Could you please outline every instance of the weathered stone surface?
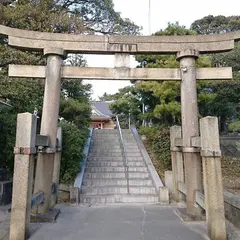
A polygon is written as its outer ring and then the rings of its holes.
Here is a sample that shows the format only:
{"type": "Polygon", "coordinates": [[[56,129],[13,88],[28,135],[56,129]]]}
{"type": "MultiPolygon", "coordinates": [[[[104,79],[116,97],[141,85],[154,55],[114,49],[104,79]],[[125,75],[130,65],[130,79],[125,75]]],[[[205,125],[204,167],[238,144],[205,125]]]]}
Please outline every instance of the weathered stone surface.
{"type": "MultiPolygon", "coordinates": [[[[125,68],[104,68],[88,67],[84,68],[67,66],[63,66],[61,74],[62,78],[78,79],[80,78],[84,79],[103,80],[148,80],[153,81],[151,80],[163,81],[168,80],[181,81],[181,76],[180,69],[146,68],[131,68],[133,69],[125,68]]],[[[9,65],[9,76],[13,77],[36,78],[45,78],[46,72],[46,66],[38,66],[16,65],[9,65]]],[[[199,80],[232,80],[232,68],[228,67],[223,67],[221,68],[200,68],[196,69],[196,79],[199,80]]]]}
{"type": "Polygon", "coordinates": [[[169,191],[172,195],[173,191],[173,172],[171,171],[165,171],[165,185],[169,190],[169,191]]]}
{"type": "Polygon", "coordinates": [[[45,47],[44,50],[44,55],[46,56],[53,55],[57,55],[63,57],[65,57],[65,52],[62,48],[50,47],[45,47]]]}
{"type": "Polygon", "coordinates": [[[178,190],[185,195],[187,194],[187,188],[185,183],[184,185],[184,183],[179,181],[178,184],[178,190]]]}
{"type": "Polygon", "coordinates": [[[184,198],[183,197],[182,193],[178,191],[178,181],[183,182],[184,180],[183,160],[182,155],[180,148],[175,147],[177,137],[179,139],[181,139],[182,135],[180,126],[172,126],[170,129],[170,135],[171,149],[172,171],[173,186],[172,189],[173,199],[176,201],[180,201],[184,198]]]}
{"type": "MultiPolygon", "coordinates": [[[[58,55],[63,51],[56,49],[51,49],[46,52],[50,54],[51,51],[53,55],[49,55],[48,55],[47,59],[46,77],[45,86],[44,99],[41,123],[41,127],[40,134],[49,136],[49,143],[51,148],[56,148],[57,128],[60,99],[61,77],[61,69],[63,60],[63,56],[58,55]]],[[[51,205],[52,194],[52,190],[51,188],[53,179],[54,159],[55,154],[48,153],[50,154],[39,153],[38,158],[36,170],[35,184],[34,194],[43,190],[45,199],[44,204],[37,209],[38,213],[47,213],[51,205]]]]}
{"type": "Polygon", "coordinates": [[[176,214],[184,221],[205,221],[206,219],[205,215],[197,215],[189,213],[186,208],[179,208],[176,210],[176,214]]]}
{"type": "MultiPolygon", "coordinates": [[[[51,197],[51,207],[54,207],[57,202],[58,195],[59,183],[60,172],[61,160],[61,152],[59,151],[55,153],[54,158],[53,176],[52,181],[55,185],[56,187],[56,191],[51,197]]],[[[57,134],[57,142],[58,148],[62,148],[62,128],[60,127],[58,127],[57,134]]]]}
{"type": "MultiPolygon", "coordinates": [[[[205,200],[206,214],[208,226],[208,230],[209,236],[211,240],[226,240],[226,232],[225,215],[224,208],[223,189],[221,167],[221,161],[220,157],[214,157],[214,153],[212,156],[206,156],[204,153],[203,158],[203,168],[204,186],[205,200]]],[[[216,152],[220,152],[219,134],[218,125],[218,117],[206,117],[201,119],[200,118],[201,146],[202,146],[201,151],[205,153],[206,152],[212,153],[216,152]]]]}
{"type": "Polygon", "coordinates": [[[114,42],[115,41],[110,42],[110,38],[106,36],[102,38],[102,41],[95,41],[100,38],[95,39],[94,36],[83,36],[85,37],[79,36],[78,40],[69,39],[71,35],[66,36],[67,40],[59,40],[59,38],[54,40],[57,37],[52,34],[51,39],[43,40],[38,38],[20,37],[9,36],[9,45],[21,48],[29,49],[37,51],[41,50],[48,46],[53,47],[62,48],[68,52],[83,53],[111,54],[114,53],[159,53],[176,53],[179,51],[187,49],[198,49],[200,53],[204,53],[221,52],[228,51],[234,48],[234,39],[218,42],[214,41],[210,41],[206,37],[204,42],[195,37],[189,36],[186,38],[182,38],[182,36],[178,36],[178,38],[173,40],[170,38],[155,37],[143,38],[136,37],[135,43],[131,43],[132,39],[126,36],[124,38],[124,43],[114,42]]]}
{"type": "Polygon", "coordinates": [[[73,204],[79,204],[80,198],[79,188],[75,187],[72,187],[70,190],[70,202],[73,204]]]}
{"type": "Polygon", "coordinates": [[[108,53],[108,54],[121,52],[132,53],[177,53],[178,51],[182,51],[186,49],[196,49],[203,53],[207,53],[228,51],[234,48],[234,41],[240,41],[240,32],[235,32],[217,35],[195,36],[103,36],[83,35],[48,33],[23,30],[11,28],[0,25],[0,35],[9,36],[9,45],[22,48],[34,50],[42,50],[47,47],[61,48],[69,52],[88,53],[108,53]]]}
{"type": "Polygon", "coordinates": [[[197,95],[196,76],[196,60],[199,55],[199,51],[190,49],[189,50],[185,50],[178,53],[178,59],[180,62],[180,66],[182,79],[181,86],[181,110],[182,128],[182,132],[184,159],[185,173],[186,179],[185,179],[187,190],[186,194],[186,198],[187,210],[189,214],[196,216],[202,214],[202,209],[195,204],[195,191],[202,189],[201,159],[199,154],[191,146],[191,137],[199,136],[198,115],[197,95]]]}
{"type": "Polygon", "coordinates": [[[60,209],[54,208],[55,209],[51,209],[48,213],[43,214],[31,215],[31,222],[34,223],[43,223],[47,222],[51,223],[55,222],[60,213],[60,209]]]}
{"type": "MultiPolygon", "coordinates": [[[[33,180],[34,156],[30,155],[17,154],[15,155],[14,164],[13,190],[12,203],[11,218],[10,235],[9,240],[22,240],[26,239],[27,234],[29,225],[31,207],[31,203],[33,180]]],[[[30,148],[35,147],[36,129],[36,125],[37,121],[36,116],[29,113],[25,113],[21,114],[18,114],[17,121],[16,143],[15,146],[19,148],[21,147],[30,148]]]]}
{"type": "Polygon", "coordinates": [[[160,198],[159,202],[162,204],[169,204],[169,189],[166,187],[161,187],[159,190],[159,195],[160,193],[159,200],[160,198]]]}
{"type": "Polygon", "coordinates": [[[196,191],[195,195],[196,199],[196,203],[201,206],[204,210],[206,209],[205,204],[205,199],[204,194],[203,194],[198,191],[196,191]]]}
{"type": "Polygon", "coordinates": [[[177,54],[177,59],[179,62],[182,58],[191,57],[192,57],[196,59],[199,57],[199,52],[198,50],[194,50],[197,48],[193,49],[195,48],[191,49],[186,49],[182,51],[179,51],[177,54]]]}

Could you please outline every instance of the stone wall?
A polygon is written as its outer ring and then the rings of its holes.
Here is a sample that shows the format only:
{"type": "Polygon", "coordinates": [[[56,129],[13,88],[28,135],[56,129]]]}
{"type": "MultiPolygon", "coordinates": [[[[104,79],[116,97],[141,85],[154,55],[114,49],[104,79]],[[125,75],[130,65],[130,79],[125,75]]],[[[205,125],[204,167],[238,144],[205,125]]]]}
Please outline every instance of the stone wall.
{"type": "Polygon", "coordinates": [[[240,229],[240,195],[236,195],[226,191],[225,193],[224,191],[224,196],[225,214],[226,218],[238,228],[240,229]]]}

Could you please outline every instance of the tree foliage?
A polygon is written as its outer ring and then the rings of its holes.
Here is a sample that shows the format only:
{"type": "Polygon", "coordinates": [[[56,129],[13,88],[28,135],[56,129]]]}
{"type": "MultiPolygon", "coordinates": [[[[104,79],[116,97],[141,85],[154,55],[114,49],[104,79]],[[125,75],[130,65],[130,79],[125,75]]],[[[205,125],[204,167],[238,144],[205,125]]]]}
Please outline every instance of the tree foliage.
{"type": "MultiPolygon", "coordinates": [[[[197,32],[197,34],[203,34],[201,35],[212,34],[217,34],[226,33],[234,31],[239,31],[240,29],[240,16],[232,16],[226,17],[221,15],[217,16],[214,16],[210,15],[201,19],[194,21],[191,26],[191,29],[197,32]]],[[[236,42],[235,47],[232,51],[226,53],[214,54],[212,56],[212,66],[221,67],[232,67],[233,69],[234,75],[234,79],[236,80],[240,80],[240,64],[239,60],[240,56],[240,44],[236,42]]]]}
{"type": "Polygon", "coordinates": [[[196,31],[197,34],[205,35],[210,34],[217,34],[231,32],[240,30],[240,16],[230,16],[228,17],[221,15],[216,16],[210,15],[207,16],[195,21],[191,24],[191,29],[195,31],[196,31]]]}
{"type": "Polygon", "coordinates": [[[85,32],[89,33],[114,34],[126,34],[133,35],[139,33],[140,28],[128,19],[122,18],[120,14],[114,10],[114,5],[112,0],[42,0],[38,1],[32,0],[13,0],[8,2],[8,4],[0,4],[0,22],[5,25],[13,27],[33,30],[64,33],[80,33],[85,32]]]}
{"type": "MultiPolygon", "coordinates": [[[[174,124],[179,124],[181,120],[180,92],[180,83],[173,81],[152,82],[145,81],[136,84],[136,88],[142,90],[140,91],[148,93],[149,97],[151,92],[153,97],[158,99],[158,102],[154,101],[153,100],[154,106],[148,105],[147,106],[149,110],[145,115],[151,118],[153,118],[154,122],[171,125],[174,124]]],[[[151,68],[179,68],[179,63],[176,59],[176,55],[137,55],[136,60],[141,64],[138,66],[142,67],[144,62],[144,67],[151,68]]],[[[185,27],[180,25],[176,22],[177,23],[169,23],[167,28],[156,33],[153,35],[160,36],[186,35],[195,35],[196,32],[185,27]]],[[[211,65],[211,59],[208,57],[199,57],[197,64],[198,67],[207,67],[211,65]]]]}
{"type": "MultiPolygon", "coordinates": [[[[232,51],[226,53],[214,54],[211,55],[212,62],[211,67],[232,67],[233,71],[233,81],[223,82],[215,82],[204,84],[199,90],[199,100],[203,100],[199,105],[201,115],[205,116],[207,115],[211,115],[219,117],[220,121],[220,131],[226,131],[226,123],[240,117],[239,116],[240,112],[239,105],[240,97],[238,93],[239,89],[240,71],[240,44],[236,42],[235,47],[232,51]]],[[[210,15],[198,20],[191,24],[191,29],[196,31],[199,34],[218,34],[231,32],[240,30],[240,16],[232,16],[226,17],[221,15],[217,16],[210,15]]]]}
{"type": "MultiPolygon", "coordinates": [[[[138,34],[141,29],[128,19],[124,19],[114,10],[114,6],[112,0],[84,0],[80,1],[66,0],[10,0],[0,4],[0,24],[16,28],[37,31],[77,34],[138,34]]],[[[32,112],[37,109],[41,121],[41,114],[43,102],[44,81],[40,79],[26,79],[8,78],[8,64],[45,65],[46,60],[41,53],[17,50],[8,46],[8,42],[6,38],[0,36],[0,99],[4,100],[11,104],[13,107],[9,113],[0,113],[0,117],[1,125],[0,129],[1,135],[0,147],[5,150],[0,153],[1,166],[13,171],[13,157],[12,150],[15,143],[16,115],[21,112],[32,112]]],[[[61,174],[62,181],[67,182],[72,181],[76,173],[79,169],[82,157],[82,152],[88,131],[89,121],[91,110],[89,102],[91,91],[91,85],[84,85],[81,79],[77,80],[62,80],[62,85],[60,109],[59,115],[63,129],[63,148],[61,174]]],[[[80,55],[70,54],[64,64],[81,67],[86,65],[86,60],[80,55]]]]}
{"type": "Polygon", "coordinates": [[[62,121],[60,125],[62,128],[63,132],[63,136],[62,157],[61,161],[60,178],[62,183],[68,184],[72,184],[74,181],[76,176],[79,171],[80,167],[80,163],[82,160],[84,156],[83,155],[83,146],[84,146],[89,133],[88,129],[86,127],[84,128],[79,129],[75,124],[69,124],[69,122],[63,121],[62,121]]]}

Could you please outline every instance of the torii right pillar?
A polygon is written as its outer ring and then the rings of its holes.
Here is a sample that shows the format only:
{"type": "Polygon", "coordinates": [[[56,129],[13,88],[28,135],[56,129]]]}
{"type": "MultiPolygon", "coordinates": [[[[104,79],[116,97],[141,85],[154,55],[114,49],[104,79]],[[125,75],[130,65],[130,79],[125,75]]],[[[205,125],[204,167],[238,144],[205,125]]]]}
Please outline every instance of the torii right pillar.
{"type": "Polygon", "coordinates": [[[183,150],[186,184],[187,190],[186,199],[187,209],[187,213],[195,219],[201,218],[202,212],[201,208],[195,204],[195,191],[201,191],[203,187],[202,181],[201,160],[199,151],[195,148],[191,147],[191,137],[199,136],[198,112],[197,97],[196,72],[196,61],[199,55],[198,50],[188,50],[182,51],[177,54],[177,59],[180,63],[181,79],[182,77],[181,88],[181,112],[182,128],[183,150]]]}

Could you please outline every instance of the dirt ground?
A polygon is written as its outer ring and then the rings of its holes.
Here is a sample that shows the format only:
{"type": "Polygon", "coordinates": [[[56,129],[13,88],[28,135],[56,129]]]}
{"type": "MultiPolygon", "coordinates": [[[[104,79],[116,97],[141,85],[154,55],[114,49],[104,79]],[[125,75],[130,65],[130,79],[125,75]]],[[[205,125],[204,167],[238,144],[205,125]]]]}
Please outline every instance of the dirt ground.
{"type": "MultiPolygon", "coordinates": [[[[240,195],[240,159],[238,158],[224,157],[222,159],[222,172],[223,180],[224,190],[228,190],[229,192],[240,195]]],[[[156,169],[162,181],[164,182],[164,172],[168,169],[164,169],[164,167],[162,163],[157,159],[155,155],[150,149],[150,148],[145,141],[144,144],[156,169]]]]}
{"type": "Polygon", "coordinates": [[[223,181],[224,189],[236,194],[240,195],[240,159],[238,158],[223,157],[222,160],[222,169],[223,181]]]}

